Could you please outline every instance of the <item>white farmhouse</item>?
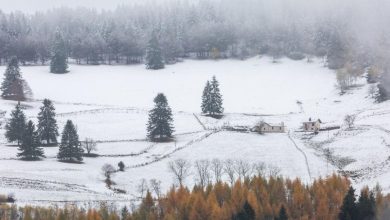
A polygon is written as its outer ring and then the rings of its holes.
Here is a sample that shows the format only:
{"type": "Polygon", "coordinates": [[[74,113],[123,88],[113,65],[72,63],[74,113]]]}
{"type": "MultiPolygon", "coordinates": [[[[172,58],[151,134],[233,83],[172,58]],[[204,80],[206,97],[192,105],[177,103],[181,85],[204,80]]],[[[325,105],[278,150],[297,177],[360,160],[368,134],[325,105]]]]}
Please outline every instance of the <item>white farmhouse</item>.
{"type": "Polygon", "coordinates": [[[303,122],[303,130],[309,132],[318,132],[320,130],[321,120],[319,119],[315,121],[312,121],[310,118],[309,121],[305,122],[303,122]]]}
{"type": "Polygon", "coordinates": [[[265,122],[261,122],[255,127],[255,131],[259,133],[284,133],[286,129],[286,128],[283,122],[280,124],[271,124],[265,122]]]}

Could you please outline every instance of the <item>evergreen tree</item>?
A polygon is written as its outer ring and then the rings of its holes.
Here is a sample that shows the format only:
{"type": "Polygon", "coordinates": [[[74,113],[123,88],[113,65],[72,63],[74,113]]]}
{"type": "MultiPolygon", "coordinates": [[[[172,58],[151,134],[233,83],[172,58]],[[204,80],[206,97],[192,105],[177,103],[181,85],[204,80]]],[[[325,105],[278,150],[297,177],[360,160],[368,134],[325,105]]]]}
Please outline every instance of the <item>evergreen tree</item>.
{"type": "Polygon", "coordinates": [[[5,99],[7,99],[21,101],[25,100],[23,85],[23,81],[21,76],[18,59],[16,57],[12,57],[10,61],[7,66],[4,76],[4,79],[1,85],[1,96],[5,99]]]}
{"type": "Polygon", "coordinates": [[[40,112],[38,114],[38,131],[41,141],[45,140],[48,145],[52,142],[57,143],[58,130],[57,121],[56,123],[55,115],[56,115],[54,106],[51,100],[47,99],[44,99],[43,104],[44,105],[40,108],[40,112]]]}
{"type": "Polygon", "coordinates": [[[158,40],[157,36],[155,32],[154,33],[153,31],[152,36],[148,44],[146,52],[146,68],[155,70],[164,68],[164,64],[163,60],[162,53],[158,40]]]}
{"type": "Polygon", "coordinates": [[[353,187],[351,186],[348,191],[346,196],[344,197],[342,206],[341,207],[339,215],[339,220],[356,220],[357,213],[357,209],[355,201],[356,201],[355,195],[355,191],[353,187]]]}
{"type": "Polygon", "coordinates": [[[18,146],[19,146],[22,140],[25,127],[26,123],[26,118],[24,112],[22,111],[20,103],[18,103],[15,108],[16,109],[11,112],[11,117],[9,121],[7,123],[5,127],[6,131],[5,135],[8,141],[11,142],[17,141],[18,146]]]}
{"type": "Polygon", "coordinates": [[[232,220],[254,220],[256,216],[255,217],[255,212],[251,206],[248,202],[247,200],[244,204],[243,208],[236,214],[232,217],[232,220]]]}
{"type": "Polygon", "coordinates": [[[210,81],[207,81],[205,87],[203,91],[202,98],[202,103],[201,105],[202,113],[206,114],[210,112],[211,110],[211,86],[210,81]]]}
{"type": "Polygon", "coordinates": [[[357,220],[367,220],[376,219],[376,203],[375,198],[372,192],[368,192],[370,191],[367,189],[363,189],[361,192],[357,205],[358,215],[357,220]]]}
{"type": "Polygon", "coordinates": [[[166,96],[160,92],[154,99],[155,106],[149,113],[149,118],[147,126],[147,130],[148,136],[151,140],[163,141],[172,138],[172,134],[174,130],[172,123],[173,121],[171,108],[169,107],[166,96]]]}
{"type": "Polygon", "coordinates": [[[51,61],[50,66],[50,72],[53,73],[66,73],[68,72],[67,55],[66,49],[65,42],[60,32],[61,31],[57,31],[55,37],[54,45],[53,48],[51,61]]]}
{"type": "Polygon", "coordinates": [[[277,220],[288,220],[288,217],[287,212],[284,206],[282,205],[279,211],[279,218],[278,216],[277,220]]]}
{"type": "Polygon", "coordinates": [[[19,148],[20,153],[17,154],[17,158],[18,157],[24,160],[37,160],[41,158],[41,157],[45,157],[44,154],[43,149],[39,146],[40,144],[39,136],[37,131],[35,130],[35,126],[33,122],[29,121],[26,126],[23,134],[22,143],[20,147],[19,148]]]}
{"type": "Polygon", "coordinates": [[[207,82],[203,92],[202,99],[202,103],[201,107],[204,114],[207,114],[213,117],[215,117],[222,114],[224,110],[222,106],[223,102],[222,95],[220,94],[219,83],[214,75],[211,82],[211,84],[208,80],[207,82]]]}
{"type": "Polygon", "coordinates": [[[71,162],[80,162],[84,159],[82,158],[83,152],[83,150],[80,145],[79,138],[77,131],[72,121],[68,120],[66,124],[62,133],[61,143],[59,149],[59,151],[57,157],[60,161],[71,162]]]}
{"type": "Polygon", "coordinates": [[[121,210],[121,216],[122,218],[120,219],[125,220],[127,219],[129,215],[129,211],[127,207],[125,205],[121,210]]]}

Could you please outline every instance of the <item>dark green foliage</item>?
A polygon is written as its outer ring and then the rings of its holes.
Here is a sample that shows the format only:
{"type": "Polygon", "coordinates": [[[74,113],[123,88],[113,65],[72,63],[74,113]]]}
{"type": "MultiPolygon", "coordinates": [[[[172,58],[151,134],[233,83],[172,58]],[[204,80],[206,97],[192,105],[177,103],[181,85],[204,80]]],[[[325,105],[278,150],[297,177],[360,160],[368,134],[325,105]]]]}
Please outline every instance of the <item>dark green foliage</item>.
{"type": "Polygon", "coordinates": [[[119,171],[122,171],[123,172],[125,167],[125,163],[124,165],[123,161],[121,161],[118,163],[119,171]]]}
{"type": "Polygon", "coordinates": [[[149,118],[147,126],[148,139],[149,138],[154,141],[164,141],[168,140],[172,138],[172,134],[174,130],[172,123],[173,122],[172,113],[171,109],[168,104],[167,99],[164,94],[160,93],[154,99],[155,106],[149,113],[149,118]]]}
{"type": "Polygon", "coordinates": [[[35,129],[35,126],[32,121],[29,121],[26,126],[23,134],[22,143],[20,147],[18,149],[20,152],[16,156],[24,160],[38,160],[43,157],[45,157],[44,154],[43,150],[40,146],[40,142],[38,133],[35,129]]]}
{"type": "Polygon", "coordinates": [[[121,210],[121,218],[122,220],[126,220],[127,219],[129,215],[129,211],[125,205],[121,210]]]}
{"type": "Polygon", "coordinates": [[[83,150],[80,145],[79,138],[77,131],[72,121],[68,120],[66,124],[62,133],[61,143],[59,148],[59,152],[57,156],[57,157],[60,161],[69,162],[80,162],[84,159],[82,158],[83,152],[83,150]]]}
{"type": "Polygon", "coordinates": [[[285,207],[282,205],[279,211],[279,215],[277,219],[278,220],[288,220],[288,217],[285,207]]]}
{"type": "Polygon", "coordinates": [[[219,83],[216,78],[217,77],[213,76],[211,83],[207,80],[206,85],[203,91],[201,108],[203,113],[211,116],[214,117],[218,116],[222,114],[224,110],[222,106],[223,102],[222,95],[220,94],[219,83]]]}
{"type": "Polygon", "coordinates": [[[16,57],[12,57],[8,65],[4,74],[4,79],[1,85],[1,94],[2,98],[12,100],[21,101],[25,100],[25,98],[23,86],[23,82],[20,71],[18,59],[16,57]]]}
{"type": "Polygon", "coordinates": [[[244,204],[243,208],[236,214],[232,217],[232,220],[254,220],[256,216],[255,217],[255,212],[251,206],[248,202],[247,200],[244,204]]]}
{"type": "Polygon", "coordinates": [[[157,36],[155,32],[154,33],[153,31],[152,36],[148,44],[146,55],[146,68],[155,70],[164,68],[164,64],[163,60],[162,53],[158,40],[157,36]]]}
{"type": "Polygon", "coordinates": [[[55,39],[53,47],[52,56],[50,66],[50,72],[53,73],[68,73],[67,54],[65,43],[65,42],[60,32],[61,31],[57,31],[55,37],[55,39]]]}
{"type": "Polygon", "coordinates": [[[59,136],[57,123],[55,117],[56,115],[54,106],[52,102],[48,99],[44,99],[43,104],[44,105],[40,108],[40,112],[38,114],[38,131],[40,138],[41,141],[45,140],[47,145],[51,143],[57,143],[57,136],[59,136]]]}
{"type": "Polygon", "coordinates": [[[356,204],[355,191],[353,187],[351,186],[348,191],[346,196],[344,198],[342,206],[340,209],[339,218],[339,220],[355,220],[357,216],[357,209],[356,204]]]}
{"type": "Polygon", "coordinates": [[[371,220],[376,219],[376,203],[375,198],[372,192],[368,192],[368,190],[363,190],[361,193],[357,204],[358,216],[357,220],[371,220]]]}
{"type": "Polygon", "coordinates": [[[5,126],[6,130],[5,136],[9,142],[12,142],[17,141],[18,145],[21,143],[23,137],[23,133],[25,128],[26,122],[26,118],[24,112],[22,111],[20,103],[18,103],[15,108],[16,109],[11,112],[11,117],[10,119],[5,126]]]}
{"type": "Polygon", "coordinates": [[[374,196],[373,192],[370,192],[367,188],[362,190],[358,201],[356,202],[355,194],[354,193],[355,191],[352,186],[351,186],[347,194],[344,198],[342,207],[340,208],[339,219],[342,220],[373,220],[377,219],[376,216],[376,200],[374,196]]]}

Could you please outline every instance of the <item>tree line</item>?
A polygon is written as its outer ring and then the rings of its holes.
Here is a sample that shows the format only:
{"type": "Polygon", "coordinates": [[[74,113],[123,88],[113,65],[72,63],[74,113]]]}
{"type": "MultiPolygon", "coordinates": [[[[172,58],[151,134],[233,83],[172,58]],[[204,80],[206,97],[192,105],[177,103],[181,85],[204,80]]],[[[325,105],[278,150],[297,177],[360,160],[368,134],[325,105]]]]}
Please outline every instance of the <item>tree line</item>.
{"type": "Polygon", "coordinates": [[[144,220],[163,219],[214,220],[255,220],[259,219],[282,220],[294,219],[308,220],[312,219],[321,220],[368,220],[373,219],[386,220],[390,211],[390,196],[383,194],[379,186],[371,190],[366,187],[361,190],[360,194],[356,200],[355,190],[351,187],[349,180],[344,177],[334,174],[325,178],[315,179],[311,184],[304,184],[298,179],[291,179],[273,176],[267,178],[259,176],[237,180],[233,185],[221,181],[202,187],[196,185],[191,190],[184,186],[173,187],[164,194],[155,197],[151,191],[147,190],[139,205],[129,204],[121,207],[114,204],[102,203],[97,207],[86,207],[82,208],[72,205],[46,207],[24,206],[23,207],[0,205],[0,218],[5,219],[44,219],[63,220],[67,219],[88,220],[144,220]]]}
{"type": "MultiPolygon", "coordinates": [[[[362,60],[366,63],[380,55],[378,51],[373,51],[371,45],[359,38],[359,34],[356,30],[353,18],[362,15],[354,14],[346,20],[341,5],[339,10],[327,11],[326,7],[311,5],[307,10],[284,3],[272,8],[264,1],[246,1],[239,5],[234,1],[199,1],[191,4],[180,1],[164,4],[129,6],[123,6],[111,11],[99,11],[82,8],[76,9],[62,8],[31,14],[24,14],[20,12],[0,13],[0,61],[7,63],[12,56],[17,56],[23,64],[34,63],[46,64],[49,60],[58,59],[53,54],[58,48],[58,32],[62,35],[64,48],[63,55],[73,59],[76,63],[97,64],[103,63],[108,64],[118,63],[126,64],[143,62],[144,58],[152,43],[159,46],[164,63],[174,63],[184,57],[196,57],[201,59],[242,58],[258,54],[267,54],[276,59],[284,55],[294,59],[301,59],[312,56],[326,57],[331,68],[340,68],[348,60],[362,60]],[[283,20],[271,13],[272,9],[285,11],[283,20]],[[322,9],[325,13],[314,13],[314,9],[322,9]],[[302,14],[310,15],[310,19],[306,19],[302,14]],[[329,12],[335,16],[329,17],[329,12]]],[[[382,42],[388,42],[385,28],[379,37],[382,42]]]]}

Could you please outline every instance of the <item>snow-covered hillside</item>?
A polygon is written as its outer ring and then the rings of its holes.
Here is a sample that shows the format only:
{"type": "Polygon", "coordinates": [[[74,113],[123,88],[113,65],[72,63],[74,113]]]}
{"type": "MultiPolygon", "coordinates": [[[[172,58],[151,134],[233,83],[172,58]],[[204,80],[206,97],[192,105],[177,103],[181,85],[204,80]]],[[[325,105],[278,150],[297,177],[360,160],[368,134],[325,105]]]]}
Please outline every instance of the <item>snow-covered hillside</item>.
{"type": "MultiPolygon", "coordinates": [[[[390,103],[374,104],[372,99],[368,97],[368,86],[362,78],[358,86],[341,97],[337,90],[334,72],[328,69],[318,60],[312,63],[283,59],[276,64],[266,57],[243,61],[233,60],[211,61],[200,61],[188,60],[159,71],[146,71],[143,65],[129,66],[70,66],[70,73],[63,75],[50,74],[47,67],[36,66],[22,67],[23,76],[34,92],[34,101],[25,102],[25,112],[34,121],[43,98],[51,98],[55,103],[58,120],[61,130],[67,119],[72,119],[77,126],[81,139],[89,137],[99,141],[97,153],[102,156],[95,158],[85,158],[84,164],[71,164],[56,162],[57,147],[45,148],[46,159],[36,162],[27,162],[16,160],[17,147],[7,145],[4,135],[4,122],[0,130],[0,193],[14,193],[19,202],[47,204],[54,202],[73,201],[83,203],[103,200],[108,201],[128,202],[138,197],[137,187],[143,179],[149,180],[153,179],[162,180],[163,192],[173,184],[173,178],[168,169],[167,162],[180,158],[194,162],[201,159],[242,160],[251,163],[262,163],[279,170],[281,175],[294,178],[298,177],[305,181],[337,171],[350,174],[357,186],[381,184],[386,191],[390,192],[390,119],[390,103]],[[164,92],[174,112],[175,142],[158,144],[149,142],[145,139],[147,114],[153,103],[153,98],[159,92],[164,92]],[[199,115],[201,95],[206,81],[214,75],[220,81],[226,115],[220,121],[199,115]],[[264,135],[223,130],[224,125],[253,127],[260,120],[275,123],[285,122],[288,132],[281,134],[269,134],[264,135]],[[101,168],[106,162],[115,166],[122,160],[127,168],[125,172],[118,172],[113,177],[115,188],[125,190],[127,194],[118,194],[106,188],[101,168]],[[323,120],[322,126],[341,126],[341,129],[321,132],[317,135],[299,132],[302,123],[310,118],[323,120]],[[346,114],[355,114],[357,118],[355,129],[347,129],[342,120],[346,114]]],[[[15,103],[11,101],[0,100],[0,112],[6,111],[7,118],[15,103]]],[[[194,182],[194,174],[185,181],[191,186],[194,182]]],[[[4,72],[4,67],[0,67],[0,72],[4,72]]]]}

